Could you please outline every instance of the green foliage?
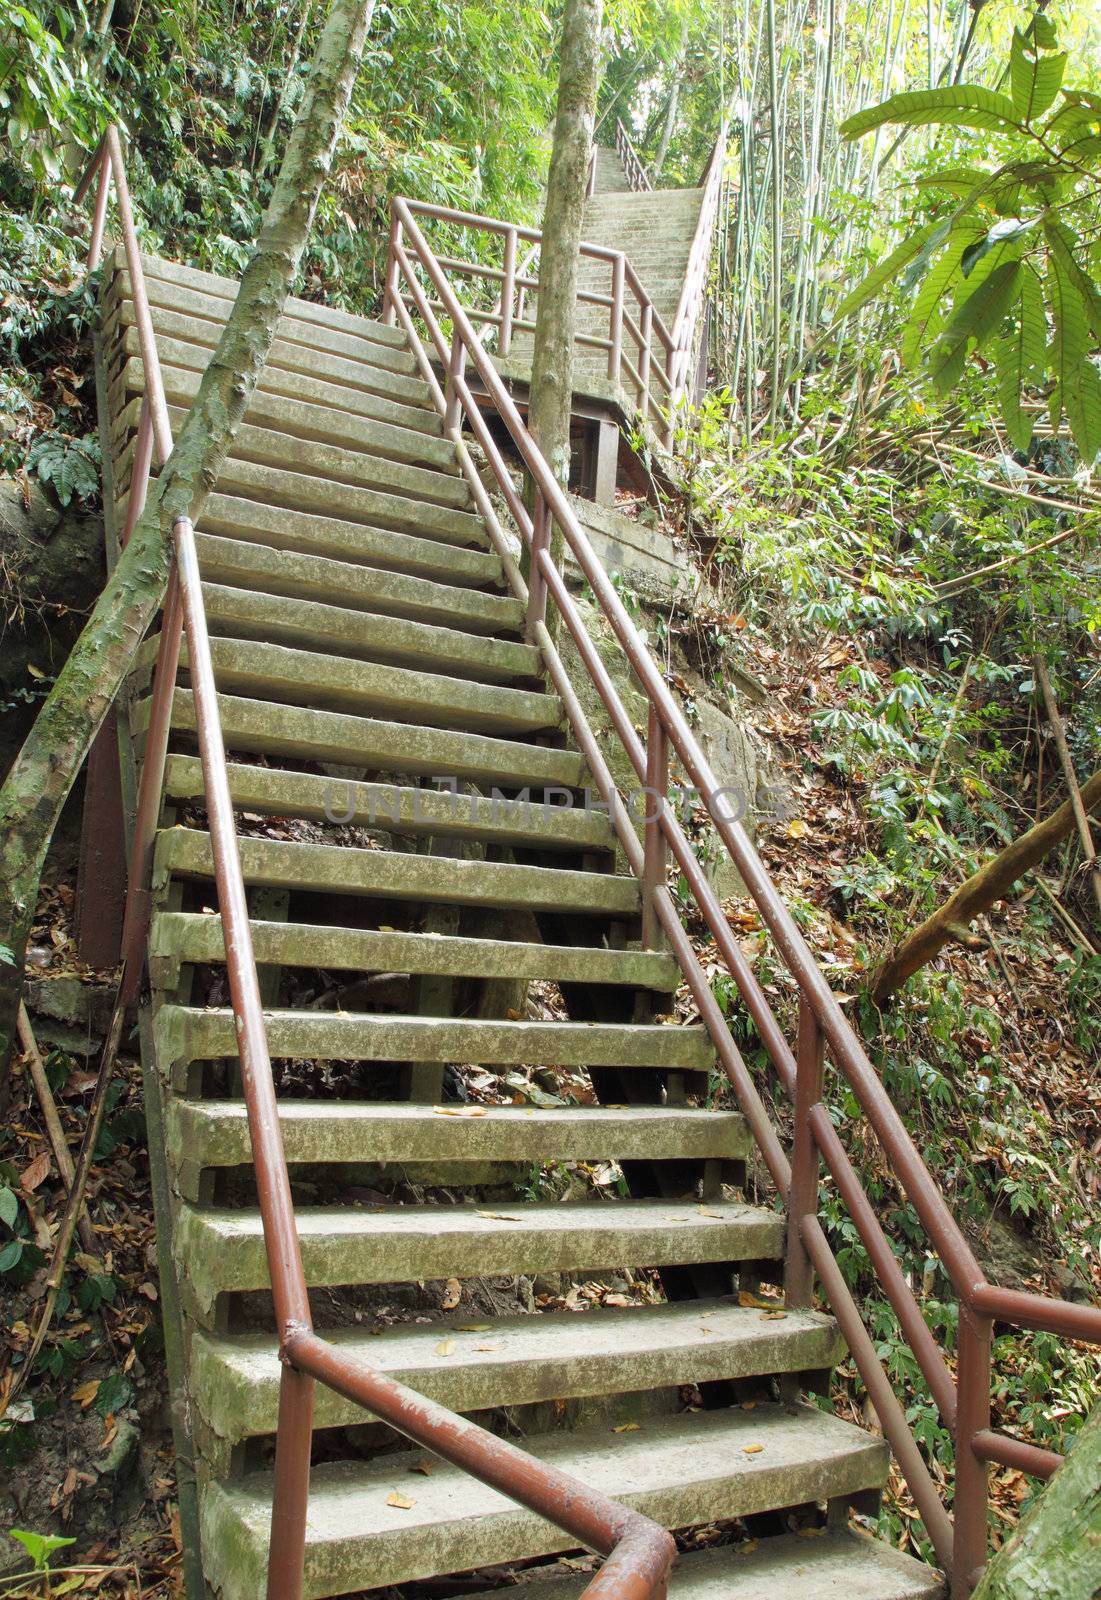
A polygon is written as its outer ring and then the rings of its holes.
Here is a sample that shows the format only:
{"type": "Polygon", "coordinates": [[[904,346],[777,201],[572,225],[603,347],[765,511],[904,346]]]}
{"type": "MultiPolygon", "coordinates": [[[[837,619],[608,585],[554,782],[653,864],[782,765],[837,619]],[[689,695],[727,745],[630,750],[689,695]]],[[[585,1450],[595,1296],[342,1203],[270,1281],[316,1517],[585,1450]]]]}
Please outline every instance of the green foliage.
{"type": "Polygon", "coordinates": [[[1027,449],[1033,432],[1021,399],[1029,388],[1048,388],[1051,424],[1056,431],[1064,414],[1084,462],[1091,465],[1101,448],[1101,379],[1095,358],[1101,343],[1101,294],[1095,280],[1097,260],[1096,230],[1101,206],[1101,98],[1089,91],[1062,88],[1069,55],[1057,50],[1054,26],[1039,16],[1026,33],[1014,30],[1008,70],[1012,96],[971,83],[901,93],[846,120],[840,132],[850,139],[886,125],[965,128],[988,136],[968,150],[969,164],[941,168],[921,178],[922,192],[946,192],[956,200],[950,212],[912,231],[837,307],[838,319],[849,315],[882,291],[911,262],[904,286],[925,274],[902,335],[903,358],[911,365],[921,356],[933,385],[943,394],[956,389],[968,363],[991,343],[1003,421],[1016,447],[1027,449]]]}
{"type": "Polygon", "coordinates": [[[11,1528],[9,1532],[10,1537],[22,1544],[32,1561],[35,1572],[43,1572],[47,1570],[49,1557],[58,1550],[76,1544],[75,1538],[51,1535],[45,1535],[21,1529],[11,1528]]]}

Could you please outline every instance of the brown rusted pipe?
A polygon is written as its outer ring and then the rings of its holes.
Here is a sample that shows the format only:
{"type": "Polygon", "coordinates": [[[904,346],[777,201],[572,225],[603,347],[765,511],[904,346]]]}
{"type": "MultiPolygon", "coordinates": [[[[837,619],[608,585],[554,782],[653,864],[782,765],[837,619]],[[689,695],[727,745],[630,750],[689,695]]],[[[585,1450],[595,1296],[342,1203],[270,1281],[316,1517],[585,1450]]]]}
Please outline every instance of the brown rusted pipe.
{"type": "Polygon", "coordinates": [[[99,168],[100,174],[87,262],[87,269],[89,273],[96,271],[101,260],[110,184],[110,162],[101,158],[99,168]]]}
{"type": "Polygon", "coordinates": [[[1101,1309],[1094,1307],[984,1283],[974,1291],[971,1302],[975,1311],[1020,1327],[1059,1334],[1063,1337],[1101,1345],[1101,1309]]]}
{"type": "Polygon", "coordinates": [[[106,131],[105,142],[113,172],[116,200],[130,280],[131,294],[146,385],[146,396],[149,407],[158,463],[163,466],[171,452],[173,441],[148,297],[138,244],[130,195],[118,129],[113,125],[106,131]]]}
{"type": "Polygon", "coordinates": [[[980,1459],[1006,1466],[1040,1478],[1049,1478],[1063,1463],[1064,1458],[1059,1454],[989,1429],[976,1431],[972,1441],[972,1449],[980,1459]]]}
{"type": "Polygon", "coordinates": [[[957,1336],[957,1418],[955,1436],[954,1537],[954,1560],[951,1572],[951,1600],[968,1600],[972,1583],[972,1574],[983,1567],[987,1554],[989,1488],[987,1463],[973,1448],[976,1437],[989,1431],[992,1323],[989,1318],[978,1315],[965,1305],[960,1306],[957,1336]]]}
{"type": "Polygon", "coordinates": [[[584,1594],[618,1600],[648,1600],[664,1582],[675,1555],[675,1543],[666,1529],[401,1384],[373,1368],[333,1348],[309,1329],[291,1328],[283,1352],[301,1370],[374,1413],[397,1431],[554,1523],[581,1544],[616,1560],[615,1586],[591,1584],[584,1594]]]}

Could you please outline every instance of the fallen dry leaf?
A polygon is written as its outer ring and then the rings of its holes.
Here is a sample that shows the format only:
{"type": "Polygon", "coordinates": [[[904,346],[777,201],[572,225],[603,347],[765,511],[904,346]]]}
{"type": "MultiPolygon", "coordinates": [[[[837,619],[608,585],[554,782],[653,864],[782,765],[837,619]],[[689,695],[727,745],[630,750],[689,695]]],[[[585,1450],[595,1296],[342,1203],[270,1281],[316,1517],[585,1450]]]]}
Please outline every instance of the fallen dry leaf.
{"type": "Polygon", "coordinates": [[[86,1409],[95,1398],[100,1386],[100,1380],[91,1380],[73,1389],[72,1396],[80,1405],[82,1409],[86,1409]]]}
{"type": "Polygon", "coordinates": [[[460,1280],[454,1277],[449,1277],[446,1282],[445,1290],[441,1304],[443,1310],[448,1311],[453,1310],[460,1303],[462,1292],[462,1286],[460,1280]]]}
{"type": "Polygon", "coordinates": [[[743,1447],[743,1453],[749,1455],[763,1452],[764,1446],[758,1443],[753,1443],[743,1447]]]}
{"type": "Polygon", "coordinates": [[[434,1113],[441,1116],[462,1117],[481,1117],[487,1115],[487,1108],[479,1106],[463,1105],[455,1106],[433,1106],[434,1113]]]}
{"type": "Polygon", "coordinates": [[[454,1340],[450,1339],[445,1339],[436,1344],[436,1353],[442,1356],[450,1356],[454,1351],[455,1347],[454,1340]]]}
{"type": "Polygon", "coordinates": [[[637,1422],[629,1422],[612,1427],[612,1432],[619,1434],[640,1430],[640,1424],[637,1422]]]}
{"type": "Polygon", "coordinates": [[[396,1491],[392,1491],[387,1497],[387,1504],[392,1507],[403,1509],[411,1509],[415,1503],[412,1499],[396,1491]]]}
{"type": "Polygon", "coordinates": [[[21,1177],[21,1185],[24,1190],[30,1192],[36,1189],[43,1181],[50,1171],[51,1161],[49,1153],[43,1150],[33,1159],[23,1171],[21,1177]]]}

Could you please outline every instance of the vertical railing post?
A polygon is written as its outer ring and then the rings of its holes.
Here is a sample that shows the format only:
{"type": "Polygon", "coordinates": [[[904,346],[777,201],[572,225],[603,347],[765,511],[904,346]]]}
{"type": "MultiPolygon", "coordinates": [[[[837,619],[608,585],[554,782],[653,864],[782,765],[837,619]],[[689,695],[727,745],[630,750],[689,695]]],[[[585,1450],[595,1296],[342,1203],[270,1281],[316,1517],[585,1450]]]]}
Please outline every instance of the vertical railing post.
{"type": "Polygon", "coordinates": [[[528,579],[527,631],[529,638],[533,638],[537,626],[545,621],[546,615],[547,591],[541,560],[542,554],[550,549],[551,516],[543,496],[536,487],[532,518],[533,524],[528,579]]]}
{"type": "Polygon", "coordinates": [[[662,936],[654,902],[655,893],[665,885],[668,856],[668,848],[662,821],[667,802],[669,782],[669,744],[667,732],[656,704],[652,700],[649,705],[647,736],[644,823],[643,900],[642,907],[642,944],[647,948],[660,947],[662,936]]]}
{"type": "Polygon", "coordinates": [[[460,332],[456,329],[453,334],[446,384],[446,406],[444,418],[445,434],[459,426],[462,408],[458,391],[458,383],[465,372],[466,358],[466,348],[460,332]]]}
{"type": "Polygon", "coordinates": [[[645,419],[649,420],[650,398],[649,380],[652,354],[653,320],[653,304],[647,299],[641,306],[640,317],[641,346],[639,354],[639,409],[645,419]]]}
{"type": "Polygon", "coordinates": [[[267,1600],[300,1600],[303,1588],[303,1573],[312,1443],[313,1407],[315,1379],[285,1363],[281,1371],[272,1500],[272,1518],[268,1557],[267,1600]]]}
{"type": "Polygon", "coordinates": [[[88,273],[94,272],[100,264],[105,226],[111,173],[111,159],[104,144],[96,199],[87,265],[88,273]]]}
{"type": "Polygon", "coordinates": [[[802,1240],[801,1225],[805,1218],[816,1216],[818,1203],[819,1155],[810,1122],[810,1111],[822,1098],[824,1066],[824,1039],[815,1013],[806,997],[800,997],[791,1174],[787,1212],[788,1224],[784,1284],[786,1305],[794,1309],[811,1306],[813,1290],[813,1267],[802,1240]]]}
{"type": "Polygon", "coordinates": [[[387,270],[382,310],[382,320],[385,325],[393,326],[396,322],[396,303],[399,292],[399,266],[397,256],[397,247],[401,241],[401,222],[396,212],[392,212],[391,221],[387,270]]]}
{"type": "Polygon", "coordinates": [[[974,1452],[974,1436],[989,1427],[992,1319],[978,1314],[961,1302],[959,1309],[957,1353],[957,1411],[955,1437],[954,1541],[951,1580],[951,1600],[968,1600],[974,1582],[986,1561],[988,1542],[988,1465],[974,1452]]]}
{"type": "Polygon", "coordinates": [[[145,505],[152,462],[153,442],[152,415],[148,400],[143,396],[131,468],[126,517],[120,539],[121,548],[126,547],[145,505]]]}
{"type": "Polygon", "coordinates": [[[501,318],[498,342],[498,351],[501,356],[508,356],[511,344],[513,321],[513,304],[515,288],[517,242],[517,230],[510,226],[505,236],[505,241],[503,265],[504,274],[501,297],[501,318]]]}
{"type": "Polygon", "coordinates": [[[610,381],[617,382],[620,376],[622,353],[623,311],[625,279],[625,255],[618,251],[613,258],[612,271],[610,322],[610,344],[608,362],[608,376],[610,381]]]}

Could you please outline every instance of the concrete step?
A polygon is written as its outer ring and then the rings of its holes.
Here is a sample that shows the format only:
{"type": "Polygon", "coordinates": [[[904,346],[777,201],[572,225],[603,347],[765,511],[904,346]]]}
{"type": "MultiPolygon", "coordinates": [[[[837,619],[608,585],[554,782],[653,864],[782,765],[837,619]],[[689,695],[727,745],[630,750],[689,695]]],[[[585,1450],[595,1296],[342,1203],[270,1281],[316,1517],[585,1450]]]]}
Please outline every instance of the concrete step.
{"type": "MultiPolygon", "coordinates": [[[[642,890],[634,877],[517,864],[251,837],[238,837],[238,849],[246,884],[421,903],[513,907],[623,919],[639,914],[642,890]]],[[[209,835],[194,829],[175,827],[159,832],[155,848],[154,881],[172,876],[205,879],[214,877],[209,835]]]]}
{"type": "MultiPolygon", "coordinates": [[[[507,978],[629,986],[669,994],[678,984],[678,970],[672,958],[660,952],[565,946],[320,925],[256,921],[250,924],[257,961],[262,965],[341,971],[390,972],[457,977],[507,978]]],[[[150,948],[154,984],[166,989],[176,988],[180,963],[217,963],[225,960],[220,916],[163,911],[153,919],[150,948]]]]}
{"type": "MultiPolygon", "coordinates": [[[[598,811],[535,800],[528,802],[428,788],[371,783],[230,762],[228,779],[236,808],[271,816],[330,821],[417,836],[433,835],[554,850],[613,851],[615,842],[608,819],[598,811]]],[[[199,758],[173,754],[168,757],[165,796],[202,805],[205,793],[199,758]]]]}
{"type": "MultiPolygon", "coordinates": [[[[455,451],[453,443],[427,427],[410,426],[402,413],[428,420],[428,414],[404,407],[395,407],[396,416],[375,417],[337,409],[327,405],[257,389],[251,396],[244,423],[316,443],[322,443],[406,463],[450,470],[455,466],[455,451]]],[[[122,374],[122,383],[133,398],[116,408],[111,439],[120,443],[127,432],[137,429],[144,390],[144,376],[140,360],[131,360],[122,374]]],[[[187,412],[200,387],[200,373],[169,366],[161,366],[166,396],[172,410],[187,412]]]]}
{"type": "MultiPolygon", "coordinates": [[[[698,1525],[881,1488],[886,1483],[888,1456],[883,1442],[812,1407],[761,1405],[750,1412],[734,1409],[661,1420],[660,1437],[645,1425],[633,1432],[558,1433],[523,1440],[531,1453],[670,1527],[698,1525]],[[747,1445],[763,1446],[747,1455],[747,1445]]],[[[304,1569],[306,1600],[546,1555],[577,1546],[570,1536],[450,1466],[441,1465],[426,1478],[415,1469],[425,1452],[413,1450],[368,1463],[335,1463],[314,1468],[304,1569]]],[[[264,1588],[271,1508],[271,1479],[265,1474],[207,1487],[202,1502],[203,1545],[210,1563],[207,1577],[227,1600],[252,1600],[264,1588]]]]}
{"type": "MultiPolygon", "coordinates": [[[[217,698],[226,748],[229,753],[252,753],[351,766],[371,775],[382,773],[460,779],[517,790],[548,786],[581,789],[587,780],[583,758],[576,752],[473,734],[366,718],[220,694],[217,698]]],[[[177,688],[173,698],[172,729],[194,735],[196,727],[194,701],[189,689],[177,688]]],[[[131,726],[140,742],[148,725],[149,705],[147,697],[134,703],[131,726]]]]}
{"type": "MultiPolygon", "coordinates": [[[[784,1223],[780,1214],[730,1200],[707,1205],[657,1200],[618,1200],[563,1204],[544,1202],[445,1205],[296,1207],[295,1215],[307,1284],[323,1287],[582,1271],[598,1272],[625,1265],[665,1266],[779,1259],[783,1253],[784,1223]]],[[[220,1294],[261,1291],[270,1285],[260,1210],[181,1206],[173,1243],[183,1288],[199,1321],[208,1322],[220,1294]]]]}
{"type": "Polygon", "coordinates": [[[596,193],[630,192],[630,185],[617,149],[610,147],[596,146],[596,193]]]}
{"type": "MultiPolygon", "coordinates": [[[[361,319],[356,331],[303,316],[296,305],[282,315],[276,330],[279,338],[307,349],[392,369],[401,373],[412,374],[415,370],[415,361],[404,340],[378,336],[382,325],[361,319]]],[[[178,284],[157,275],[146,278],[146,287],[155,327],[159,315],[175,314],[206,322],[215,342],[218,338],[232,308],[233,299],[209,293],[193,284],[178,284]]],[[[123,265],[115,274],[109,293],[108,303],[132,300],[129,272],[123,265]]]]}
{"type": "MultiPolygon", "coordinates": [[[[463,1331],[474,1320],[469,1313],[420,1325],[402,1324],[379,1333],[362,1327],[334,1330],[324,1336],[336,1347],[453,1410],[469,1413],[493,1408],[784,1373],[829,1369],[844,1353],[832,1320],[812,1312],[791,1312],[782,1320],[765,1321],[765,1313],[724,1300],[657,1305],[634,1309],[593,1309],[583,1314],[556,1312],[494,1320],[487,1330],[463,1331]],[[451,1340],[451,1350],[441,1356],[439,1345],[451,1340]]],[[[222,1337],[197,1332],[192,1349],[191,1398],[210,1429],[229,1442],[275,1432],[280,1368],[276,1340],[263,1334],[222,1337]]],[[[364,1419],[363,1410],[320,1385],[315,1398],[315,1427],[350,1426],[364,1419]]]]}
{"type": "MultiPolygon", "coordinates": [[[[669,1071],[706,1071],[714,1062],[713,1046],[702,1027],[644,1024],[508,1021],[315,1011],[272,1010],[265,1013],[270,1052],[274,1059],[341,1060],[368,1062],[432,1061],[495,1066],[540,1065],[575,1067],[622,1066],[669,1071]]],[[[164,1067],[236,1056],[237,1048],[233,1013],[228,1009],[164,1005],[155,1022],[158,1055],[164,1067]]]]}
{"type": "MultiPolygon", "coordinates": [[[[209,643],[219,690],[245,696],[265,696],[282,703],[362,714],[491,734],[552,734],[561,726],[562,710],[557,696],[399,666],[247,639],[213,637],[209,643]]],[[[143,644],[136,661],[136,673],[151,673],[159,643],[159,635],[143,644]]],[[[186,642],[181,651],[181,666],[186,668],[189,659],[186,642]]]]}
{"type": "MultiPolygon", "coordinates": [[[[518,678],[538,679],[543,671],[538,649],[520,643],[342,607],[336,605],[209,582],[202,586],[208,625],[212,636],[258,641],[365,662],[385,664],[482,684],[506,684],[518,678]]],[[[502,715],[486,726],[508,727],[508,719],[502,715]]]]}
{"type": "MultiPolygon", "coordinates": [[[[449,1107],[453,1112],[474,1111],[473,1115],[442,1115],[429,1106],[406,1103],[283,1101],[279,1103],[280,1124],[287,1161],[311,1164],[521,1162],[526,1163],[664,1160],[744,1159],[752,1146],[743,1118],[735,1113],[661,1106],[604,1108],[583,1106],[541,1109],[529,1107],[449,1107]]],[[[252,1164],[251,1144],[244,1101],[175,1099],[168,1108],[169,1150],[173,1163],[213,1168],[252,1164]]]]}
{"type": "MultiPolygon", "coordinates": [[[[669,1585],[669,1600],[760,1600],[766,1593],[775,1600],[941,1600],[947,1591],[938,1571],[858,1531],[808,1528],[801,1533],[770,1537],[682,1555],[675,1566],[669,1585]]],[[[512,1600],[579,1600],[592,1575],[582,1577],[522,1583],[512,1591],[512,1600]]],[[[470,1600],[500,1600],[501,1589],[473,1596],[470,1600]]]]}
{"type": "MultiPolygon", "coordinates": [[[[371,397],[415,410],[427,419],[439,416],[423,378],[390,367],[342,357],[277,337],[274,341],[260,383],[265,390],[275,394],[302,395],[301,381],[319,385],[327,403],[338,405],[347,392],[354,396],[350,408],[372,415],[371,397]]],[[[180,369],[204,372],[222,329],[203,319],[154,308],[153,317],[160,359],[180,369]]],[[[141,357],[132,301],[109,296],[103,312],[109,357],[116,367],[141,357]]]]}
{"type": "MultiPolygon", "coordinates": [[[[346,310],[292,296],[287,301],[287,315],[300,321],[352,334],[370,341],[406,348],[405,335],[400,329],[346,310]]],[[[142,269],[148,279],[156,279],[194,289],[232,304],[239,290],[241,280],[221,275],[141,252],[142,269]]],[[[126,262],[124,249],[117,247],[114,258],[114,269],[125,272],[126,262]]]]}
{"type": "MultiPolygon", "coordinates": [[[[457,640],[477,635],[475,642],[483,660],[506,662],[510,676],[539,676],[542,670],[537,649],[517,643],[485,643],[485,634],[520,633],[524,622],[521,602],[511,596],[491,594],[314,554],[306,554],[206,533],[198,533],[198,553],[203,577],[213,583],[309,603],[310,607],[336,607],[359,616],[366,628],[364,617],[388,619],[382,626],[389,637],[427,640],[431,635],[421,626],[404,635],[394,618],[433,628],[433,636],[454,632],[457,640]]],[[[334,619],[328,617],[322,634],[326,634],[334,619]]]]}
{"type": "MultiPolygon", "coordinates": [[[[424,582],[457,590],[463,585],[496,590],[503,588],[501,562],[496,553],[483,548],[475,550],[353,521],[346,521],[217,493],[205,501],[200,526],[205,533],[290,554],[338,563],[342,568],[359,564],[365,567],[364,583],[371,584],[377,610],[382,610],[386,590],[377,580],[379,572],[390,572],[395,580],[407,578],[409,587],[395,583],[390,610],[397,615],[419,616],[418,604],[422,595],[433,596],[415,586],[424,582]]],[[[520,613],[519,603],[507,596],[510,619],[520,613]]],[[[488,601],[503,598],[497,593],[483,597],[488,601]]],[[[428,612],[427,620],[445,620],[428,612]]]]}

